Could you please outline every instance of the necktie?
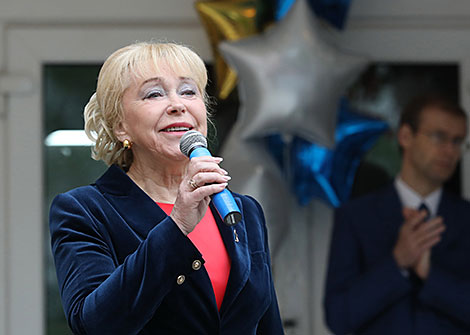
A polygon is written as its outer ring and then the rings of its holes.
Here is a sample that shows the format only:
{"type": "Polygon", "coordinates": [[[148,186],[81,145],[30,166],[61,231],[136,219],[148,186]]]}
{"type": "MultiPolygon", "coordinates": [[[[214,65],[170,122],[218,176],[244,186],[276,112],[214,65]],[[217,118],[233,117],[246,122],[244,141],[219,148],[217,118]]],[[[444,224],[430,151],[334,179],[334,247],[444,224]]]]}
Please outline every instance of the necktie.
{"type": "Polygon", "coordinates": [[[420,211],[425,210],[427,214],[426,215],[423,220],[424,221],[425,221],[429,220],[430,216],[430,211],[428,207],[425,203],[421,203],[421,204],[418,209],[420,211]]]}

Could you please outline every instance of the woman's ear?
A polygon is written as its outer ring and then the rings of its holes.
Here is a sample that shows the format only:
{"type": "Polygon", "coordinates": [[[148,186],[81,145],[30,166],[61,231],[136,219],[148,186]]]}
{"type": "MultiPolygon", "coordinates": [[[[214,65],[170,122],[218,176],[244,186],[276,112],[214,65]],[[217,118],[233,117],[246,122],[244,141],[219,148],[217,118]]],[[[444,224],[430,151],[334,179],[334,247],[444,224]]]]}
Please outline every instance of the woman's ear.
{"type": "Polygon", "coordinates": [[[120,122],[115,126],[114,131],[114,133],[117,139],[121,142],[122,142],[126,139],[130,141],[131,141],[131,139],[128,135],[124,125],[122,121],[118,121],[120,122]]]}

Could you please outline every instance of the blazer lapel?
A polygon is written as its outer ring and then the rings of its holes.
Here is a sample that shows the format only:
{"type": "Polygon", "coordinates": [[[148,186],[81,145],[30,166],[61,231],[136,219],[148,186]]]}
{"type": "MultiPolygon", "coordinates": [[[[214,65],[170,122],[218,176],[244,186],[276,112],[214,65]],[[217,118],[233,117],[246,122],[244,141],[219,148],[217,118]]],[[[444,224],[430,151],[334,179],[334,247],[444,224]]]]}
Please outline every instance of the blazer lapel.
{"type": "MultiPolygon", "coordinates": [[[[220,312],[221,315],[227,310],[234,301],[244,286],[249,276],[251,267],[250,256],[246,234],[246,224],[243,216],[241,221],[232,227],[227,226],[222,220],[212,204],[210,205],[229,256],[231,260],[231,269],[224,297],[221,307],[220,312]]],[[[235,196],[235,200],[243,214],[243,210],[241,200],[235,196]]]]}
{"type": "Polygon", "coordinates": [[[377,208],[377,212],[376,212],[380,219],[384,224],[385,229],[389,230],[396,234],[404,220],[402,212],[402,205],[399,198],[398,194],[393,184],[391,184],[381,192],[377,196],[374,200],[376,201],[376,206],[371,206],[377,208]]]}
{"type": "Polygon", "coordinates": [[[115,165],[112,165],[101,178],[96,181],[97,186],[111,204],[113,208],[117,211],[126,223],[138,234],[141,239],[144,239],[155,225],[166,217],[166,213],[141,189],[132,181],[122,169],[115,165]]]}
{"type": "MultiPolygon", "coordinates": [[[[137,234],[140,241],[146,238],[150,230],[154,228],[158,223],[167,217],[166,213],[142,190],[118,167],[113,165],[108,170],[96,183],[97,186],[126,223],[137,234]]],[[[205,269],[203,270],[194,272],[190,275],[193,277],[193,284],[198,287],[213,304],[215,313],[217,310],[215,297],[210,279],[205,269]]],[[[215,212],[214,217],[219,216],[215,212]]]]}
{"type": "Polygon", "coordinates": [[[434,248],[438,250],[444,247],[449,244],[452,236],[456,236],[458,233],[458,219],[456,216],[457,211],[455,207],[456,201],[451,198],[453,197],[444,191],[443,190],[441,199],[439,204],[438,209],[437,215],[443,217],[443,221],[446,228],[441,235],[442,239],[434,248]]]}

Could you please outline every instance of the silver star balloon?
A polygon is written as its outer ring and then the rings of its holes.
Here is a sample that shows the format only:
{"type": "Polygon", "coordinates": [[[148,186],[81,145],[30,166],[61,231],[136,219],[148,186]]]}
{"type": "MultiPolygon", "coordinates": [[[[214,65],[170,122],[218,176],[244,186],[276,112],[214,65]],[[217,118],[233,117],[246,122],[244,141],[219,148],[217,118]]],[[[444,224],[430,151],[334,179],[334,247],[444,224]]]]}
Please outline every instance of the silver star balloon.
{"type": "Polygon", "coordinates": [[[291,195],[287,184],[283,179],[282,173],[271,155],[266,149],[264,140],[252,140],[242,141],[235,135],[241,131],[236,125],[232,130],[232,136],[229,136],[224,145],[222,166],[227,170],[232,178],[229,185],[230,189],[236,192],[252,196],[259,201],[262,206],[269,231],[269,240],[273,258],[278,251],[286,232],[290,218],[290,208],[297,208],[294,198],[291,195]]]}
{"type": "Polygon", "coordinates": [[[242,126],[240,136],[245,140],[275,133],[297,135],[305,139],[329,147],[333,146],[338,103],[347,88],[363,69],[367,62],[365,58],[340,52],[334,47],[322,41],[318,33],[316,19],[305,0],[298,0],[284,18],[262,34],[232,42],[223,41],[218,46],[227,61],[237,72],[241,106],[237,122],[242,126]]]}

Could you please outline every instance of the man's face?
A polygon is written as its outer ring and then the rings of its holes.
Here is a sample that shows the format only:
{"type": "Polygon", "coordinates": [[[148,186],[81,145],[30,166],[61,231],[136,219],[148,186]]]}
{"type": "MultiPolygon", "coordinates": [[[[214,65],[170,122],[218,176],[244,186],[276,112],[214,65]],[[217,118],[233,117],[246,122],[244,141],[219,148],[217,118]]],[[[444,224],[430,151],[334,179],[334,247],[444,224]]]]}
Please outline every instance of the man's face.
{"type": "Polygon", "coordinates": [[[466,135],[466,123],[464,118],[450,114],[436,107],[427,107],[421,112],[417,131],[414,133],[408,125],[402,126],[406,128],[407,136],[400,136],[400,143],[403,149],[403,164],[407,165],[411,170],[413,175],[433,185],[441,185],[451,177],[461,156],[462,145],[466,135]]]}

